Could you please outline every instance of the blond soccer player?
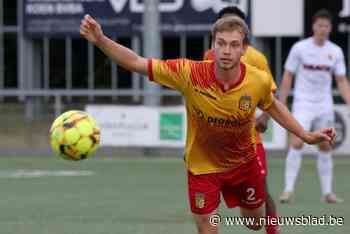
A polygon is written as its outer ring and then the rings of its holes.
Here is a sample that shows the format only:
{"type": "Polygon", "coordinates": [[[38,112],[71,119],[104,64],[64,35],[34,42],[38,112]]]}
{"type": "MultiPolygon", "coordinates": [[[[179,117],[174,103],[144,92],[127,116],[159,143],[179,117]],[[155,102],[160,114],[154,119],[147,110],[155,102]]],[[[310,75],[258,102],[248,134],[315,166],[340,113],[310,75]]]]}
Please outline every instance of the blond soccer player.
{"type": "MultiPolygon", "coordinates": [[[[260,132],[266,132],[269,117],[267,113],[262,113],[256,120],[256,132],[255,136],[256,146],[256,153],[260,168],[261,173],[265,179],[265,184],[266,196],[265,215],[271,219],[276,219],[278,217],[277,212],[276,205],[272,197],[269,192],[267,184],[267,179],[268,169],[266,157],[266,153],[263,145],[262,140],[260,132]]],[[[241,62],[248,64],[258,69],[266,72],[269,76],[272,84],[271,91],[274,92],[276,91],[277,87],[273,79],[273,77],[266,58],[261,52],[249,44],[248,45],[244,54],[241,58],[241,62]]],[[[245,13],[235,6],[229,6],[220,10],[218,14],[218,19],[228,16],[236,16],[246,21],[246,17],[245,13]]],[[[266,234],[280,234],[280,229],[278,224],[269,224],[265,226],[266,234]]],[[[215,51],[213,48],[205,52],[204,60],[215,60],[215,51]]]]}
{"type": "Polygon", "coordinates": [[[188,171],[188,189],[190,206],[199,234],[218,234],[218,226],[210,224],[210,216],[217,212],[220,201],[220,194],[222,194],[226,203],[229,208],[240,207],[241,216],[255,218],[255,222],[245,224],[249,228],[255,230],[262,229],[258,219],[264,217],[264,206],[266,197],[264,186],[264,179],[260,172],[255,153],[255,143],[253,138],[255,123],[255,109],[258,107],[267,112],[281,125],[308,143],[313,144],[325,141],[333,143],[335,135],[335,128],[324,128],[314,132],[305,131],[282,104],[274,98],[271,92],[271,80],[266,73],[246,64],[239,62],[246,48],[245,39],[248,33],[248,28],[244,21],[236,17],[226,17],[217,21],[214,25],[212,30],[216,59],[215,61],[193,61],[185,59],[161,60],[141,57],[129,49],[113,41],[104,35],[100,25],[91,16],[86,15],[81,22],[80,31],[81,35],[99,48],[116,63],[128,70],[148,76],[151,81],[178,90],[185,97],[188,120],[187,139],[185,149],[185,164],[188,171]]]}

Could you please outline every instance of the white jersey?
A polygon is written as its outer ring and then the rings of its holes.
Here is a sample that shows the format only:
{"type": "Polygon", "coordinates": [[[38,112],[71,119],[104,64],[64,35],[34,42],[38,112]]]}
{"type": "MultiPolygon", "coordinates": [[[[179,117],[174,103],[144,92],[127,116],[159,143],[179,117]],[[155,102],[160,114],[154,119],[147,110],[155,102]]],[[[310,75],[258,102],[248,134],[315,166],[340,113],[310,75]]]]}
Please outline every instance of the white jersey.
{"type": "Polygon", "coordinates": [[[333,74],[337,76],[346,74],[346,70],[343,53],[341,48],[335,44],[327,40],[323,46],[319,46],[314,43],[314,39],[311,37],[306,39],[305,39],[298,42],[293,46],[288,56],[285,66],[286,70],[295,74],[294,99],[293,105],[297,104],[305,106],[311,106],[315,108],[324,108],[331,109],[333,105],[332,90],[332,80],[333,74]]]}

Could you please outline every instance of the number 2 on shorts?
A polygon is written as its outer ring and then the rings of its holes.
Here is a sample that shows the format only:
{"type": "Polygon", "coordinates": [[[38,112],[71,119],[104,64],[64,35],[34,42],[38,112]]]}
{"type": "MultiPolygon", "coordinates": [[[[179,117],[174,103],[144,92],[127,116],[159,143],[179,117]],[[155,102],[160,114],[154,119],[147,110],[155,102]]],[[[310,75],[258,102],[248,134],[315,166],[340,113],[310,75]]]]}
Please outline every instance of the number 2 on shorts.
{"type": "Polygon", "coordinates": [[[248,188],[247,188],[246,192],[248,193],[247,200],[250,201],[254,201],[256,199],[255,196],[255,188],[250,187],[248,188]]]}

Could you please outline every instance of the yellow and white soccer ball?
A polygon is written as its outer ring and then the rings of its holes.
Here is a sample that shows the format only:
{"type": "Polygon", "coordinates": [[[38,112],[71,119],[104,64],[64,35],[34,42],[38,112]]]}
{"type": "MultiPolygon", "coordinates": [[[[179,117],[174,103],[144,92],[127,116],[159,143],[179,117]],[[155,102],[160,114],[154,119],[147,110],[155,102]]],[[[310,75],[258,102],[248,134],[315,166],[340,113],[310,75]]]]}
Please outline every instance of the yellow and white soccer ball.
{"type": "Polygon", "coordinates": [[[64,113],[57,117],[53,123],[50,130],[50,140],[51,146],[54,152],[61,157],[68,160],[72,160],[76,161],[81,160],[88,158],[93,155],[99,146],[100,140],[100,130],[95,121],[90,115],[85,112],[76,110],[72,110],[64,113]]]}

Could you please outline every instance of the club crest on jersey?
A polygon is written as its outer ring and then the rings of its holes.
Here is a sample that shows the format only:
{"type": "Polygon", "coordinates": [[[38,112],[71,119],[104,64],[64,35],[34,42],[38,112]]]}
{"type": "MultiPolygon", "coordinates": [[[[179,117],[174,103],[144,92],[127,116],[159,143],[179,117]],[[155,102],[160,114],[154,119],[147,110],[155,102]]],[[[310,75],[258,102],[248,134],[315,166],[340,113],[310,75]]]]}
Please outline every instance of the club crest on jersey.
{"type": "Polygon", "coordinates": [[[205,200],[204,195],[203,193],[198,192],[196,193],[195,194],[195,204],[196,208],[204,208],[205,204],[205,200]]]}
{"type": "Polygon", "coordinates": [[[331,59],[331,61],[335,59],[335,55],[331,54],[328,54],[327,56],[330,61],[331,59]]]}
{"type": "Polygon", "coordinates": [[[252,105],[252,100],[251,96],[250,96],[244,95],[246,96],[241,96],[240,100],[239,101],[239,109],[245,111],[247,111],[251,109],[252,105]]]}

